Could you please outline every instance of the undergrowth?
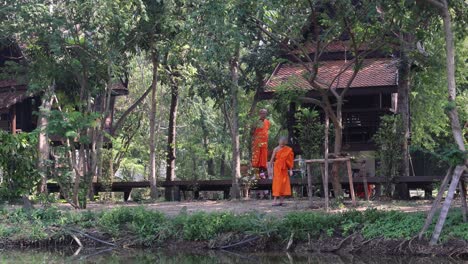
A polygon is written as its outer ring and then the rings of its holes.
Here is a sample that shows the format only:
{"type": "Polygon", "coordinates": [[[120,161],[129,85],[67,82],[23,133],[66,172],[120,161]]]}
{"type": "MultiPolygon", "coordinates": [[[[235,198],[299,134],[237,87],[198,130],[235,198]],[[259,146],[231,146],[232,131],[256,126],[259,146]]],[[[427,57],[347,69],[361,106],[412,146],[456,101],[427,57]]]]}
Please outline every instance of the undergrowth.
{"type": "MultiPolygon", "coordinates": [[[[354,233],[360,233],[367,239],[381,237],[388,239],[408,239],[417,235],[425,220],[425,213],[406,213],[395,211],[382,211],[371,209],[361,212],[355,211],[333,214],[310,212],[292,212],[281,218],[260,213],[236,214],[226,212],[222,213],[200,213],[188,214],[182,211],[177,217],[168,217],[160,212],[139,207],[121,207],[101,212],[84,211],[80,212],[72,211],[61,211],[54,207],[27,211],[20,209],[12,210],[0,209],[0,240],[20,243],[27,242],[32,242],[63,237],[66,233],[67,228],[77,228],[86,232],[98,232],[111,238],[116,241],[124,239],[132,239],[133,245],[146,246],[153,246],[169,240],[176,241],[207,241],[225,233],[234,233],[286,239],[293,233],[296,240],[306,241],[309,237],[316,239],[320,239],[328,237],[345,237],[354,233]]],[[[452,238],[468,240],[468,223],[463,223],[460,210],[452,210],[447,219],[442,236],[442,242],[452,238]]],[[[426,235],[432,232],[432,226],[426,235]]]]}

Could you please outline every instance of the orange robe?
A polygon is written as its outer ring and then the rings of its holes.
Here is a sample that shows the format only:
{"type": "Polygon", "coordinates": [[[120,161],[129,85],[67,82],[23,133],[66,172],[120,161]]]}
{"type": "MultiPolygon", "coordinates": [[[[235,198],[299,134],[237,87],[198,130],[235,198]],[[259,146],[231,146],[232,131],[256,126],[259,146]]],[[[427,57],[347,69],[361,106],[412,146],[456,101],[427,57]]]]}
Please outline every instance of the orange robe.
{"type": "Polygon", "coordinates": [[[293,168],[294,164],[294,154],[292,148],[288,147],[289,146],[285,146],[279,150],[275,155],[274,170],[272,188],[272,195],[276,197],[281,196],[291,196],[291,188],[289,175],[288,170],[293,168]]]}
{"type": "Polygon", "coordinates": [[[260,168],[267,169],[268,153],[268,131],[270,126],[270,122],[266,119],[262,121],[259,119],[259,124],[256,128],[253,135],[252,156],[252,167],[256,168],[260,168]]]}

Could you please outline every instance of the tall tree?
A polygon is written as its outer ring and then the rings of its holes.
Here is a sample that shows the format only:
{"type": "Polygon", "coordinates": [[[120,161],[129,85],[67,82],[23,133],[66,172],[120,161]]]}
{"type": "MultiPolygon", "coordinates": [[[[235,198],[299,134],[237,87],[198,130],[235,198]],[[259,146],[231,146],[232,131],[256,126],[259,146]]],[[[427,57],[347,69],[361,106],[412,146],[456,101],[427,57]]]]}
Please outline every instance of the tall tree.
{"type": "MultiPolygon", "coordinates": [[[[437,243],[448,213],[456,189],[459,184],[460,178],[463,172],[467,170],[468,163],[468,159],[466,156],[466,149],[462,129],[460,123],[458,111],[456,103],[457,90],[456,85],[455,52],[454,35],[452,25],[452,21],[449,4],[446,0],[427,0],[439,13],[442,18],[445,38],[447,79],[448,99],[447,114],[449,118],[454,140],[460,152],[463,153],[463,157],[459,162],[453,172],[447,195],[442,208],[430,242],[433,245],[437,243]]],[[[461,5],[466,7],[466,4],[461,3],[461,5]]]]}
{"type": "Polygon", "coordinates": [[[210,89],[216,86],[214,93],[224,114],[228,127],[231,140],[231,148],[232,180],[231,197],[236,198],[240,198],[239,181],[241,175],[240,171],[241,151],[240,146],[239,111],[239,103],[238,99],[240,91],[239,79],[242,60],[241,56],[244,49],[252,44],[253,37],[252,32],[252,27],[248,28],[247,18],[249,14],[254,15],[258,7],[253,3],[239,0],[221,1],[208,1],[203,4],[197,6],[198,10],[195,12],[194,21],[196,25],[197,46],[202,58],[204,58],[204,63],[200,66],[200,74],[211,83],[207,88],[210,89]],[[226,79],[219,79],[221,72],[226,79]]]}
{"type": "Polygon", "coordinates": [[[143,2],[146,8],[146,17],[139,21],[132,38],[136,39],[136,45],[150,54],[153,67],[153,81],[151,85],[151,107],[150,116],[149,151],[150,155],[149,160],[149,173],[148,177],[150,182],[151,193],[150,195],[153,200],[158,198],[156,167],[156,152],[155,148],[156,144],[155,135],[156,127],[156,107],[157,103],[156,92],[157,87],[160,80],[159,76],[160,74],[158,70],[161,62],[160,56],[164,53],[167,48],[167,44],[173,36],[174,25],[171,20],[172,16],[171,10],[174,6],[174,1],[155,1],[147,0],[143,2]]]}
{"type": "Polygon", "coordinates": [[[151,107],[149,119],[150,119],[149,147],[149,154],[150,152],[149,161],[149,173],[148,177],[150,184],[150,197],[153,199],[158,199],[157,177],[156,170],[156,147],[155,138],[156,120],[157,96],[156,98],[158,83],[158,70],[159,62],[158,55],[155,51],[151,53],[151,58],[153,69],[153,77],[151,93],[151,101],[150,103],[151,107]]]}

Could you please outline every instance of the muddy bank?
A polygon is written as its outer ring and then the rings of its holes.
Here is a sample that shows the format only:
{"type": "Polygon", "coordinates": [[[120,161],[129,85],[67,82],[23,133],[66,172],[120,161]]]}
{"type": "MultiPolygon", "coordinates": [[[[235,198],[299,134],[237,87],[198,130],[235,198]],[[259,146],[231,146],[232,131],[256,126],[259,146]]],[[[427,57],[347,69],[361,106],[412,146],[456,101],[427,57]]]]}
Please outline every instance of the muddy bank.
{"type": "Polygon", "coordinates": [[[74,252],[79,249],[85,252],[105,252],[109,250],[135,249],[162,250],[169,252],[181,252],[195,254],[202,254],[211,251],[227,251],[245,254],[264,252],[307,254],[313,253],[318,254],[358,255],[383,256],[441,257],[445,257],[455,260],[468,261],[468,243],[463,240],[451,240],[439,245],[431,246],[427,240],[420,240],[416,238],[408,239],[387,239],[381,238],[365,239],[362,235],[357,233],[346,237],[332,237],[321,239],[311,239],[307,241],[295,240],[293,234],[289,239],[285,240],[278,237],[258,236],[232,233],[222,234],[213,239],[205,241],[188,241],[184,240],[172,241],[167,241],[147,247],[132,243],[132,237],[115,241],[108,235],[96,232],[89,232],[87,237],[77,234],[73,238],[72,234],[65,234],[61,237],[39,241],[12,241],[4,240],[0,241],[0,249],[50,249],[74,252]]]}
{"type": "MultiPolygon", "coordinates": [[[[328,214],[313,212],[291,212],[281,217],[260,213],[235,214],[230,212],[189,214],[184,211],[173,217],[167,216],[163,213],[141,207],[121,207],[101,212],[85,211],[63,211],[53,207],[28,211],[20,210],[0,210],[0,248],[32,248],[65,247],[87,249],[112,248],[117,249],[138,248],[178,250],[198,250],[205,253],[208,249],[223,251],[266,252],[309,252],[354,254],[369,253],[378,255],[443,256],[458,259],[468,260],[468,225],[463,221],[461,212],[456,210],[450,212],[441,237],[441,245],[431,247],[425,240],[420,241],[413,237],[419,233],[425,220],[425,213],[408,213],[370,209],[362,212],[351,210],[342,213],[328,214]]],[[[433,226],[423,236],[429,238],[433,226]]]]}

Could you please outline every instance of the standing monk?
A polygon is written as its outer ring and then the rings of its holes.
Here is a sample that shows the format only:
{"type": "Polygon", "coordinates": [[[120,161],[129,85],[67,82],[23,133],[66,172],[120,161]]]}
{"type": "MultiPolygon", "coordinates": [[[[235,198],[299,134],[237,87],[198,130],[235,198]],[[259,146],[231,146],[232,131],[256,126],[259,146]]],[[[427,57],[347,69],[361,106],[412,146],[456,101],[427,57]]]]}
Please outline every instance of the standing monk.
{"type": "Polygon", "coordinates": [[[292,176],[292,169],[294,165],[294,154],[292,148],[287,146],[287,137],[281,137],[279,141],[279,145],[274,150],[271,158],[271,162],[274,162],[274,170],[272,188],[272,194],[274,198],[273,206],[282,206],[284,201],[284,196],[290,196],[291,194],[290,176],[292,176]],[[281,202],[277,203],[277,198],[280,197],[280,201],[281,202]]]}
{"type": "Polygon", "coordinates": [[[255,125],[255,129],[253,133],[252,158],[252,168],[259,168],[259,173],[263,173],[267,171],[268,139],[268,134],[270,123],[266,118],[267,114],[268,113],[266,109],[261,109],[259,112],[259,119],[255,125]]]}

